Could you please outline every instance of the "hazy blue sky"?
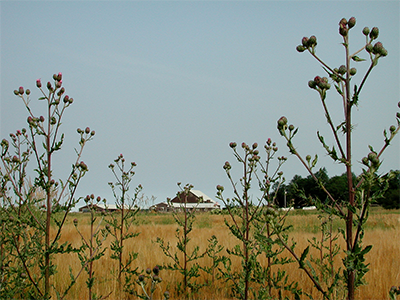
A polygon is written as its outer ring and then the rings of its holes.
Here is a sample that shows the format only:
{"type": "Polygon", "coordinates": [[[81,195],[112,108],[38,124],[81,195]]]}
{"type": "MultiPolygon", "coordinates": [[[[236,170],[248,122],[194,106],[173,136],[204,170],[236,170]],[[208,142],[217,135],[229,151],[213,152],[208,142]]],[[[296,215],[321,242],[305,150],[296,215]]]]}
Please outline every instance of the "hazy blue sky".
{"type": "MultiPolygon", "coordinates": [[[[323,133],[327,142],[333,144],[317,93],[306,85],[315,75],[325,75],[319,64],[307,53],[298,53],[295,49],[303,36],[316,35],[318,42],[317,53],[335,68],[344,63],[342,40],[338,33],[338,23],[341,18],[355,16],[358,22],[350,37],[352,51],[358,50],[366,40],[361,33],[364,26],[380,27],[379,39],[390,54],[380,60],[361,95],[359,109],[354,110],[354,145],[355,173],[360,172],[360,159],[368,153],[368,144],[377,149],[383,144],[382,132],[395,122],[396,105],[399,99],[399,1],[197,1],[73,1],[1,1],[1,63],[0,126],[1,138],[8,137],[9,133],[26,126],[27,113],[21,101],[12,92],[21,85],[32,90],[31,99],[37,98],[39,93],[35,86],[36,79],[41,78],[43,82],[49,81],[54,73],[63,72],[63,86],[75,101],[66,113],[63,124],[66,135],[64,150],[56,155],[56,174],[63,178],[69,173],[78,139],[76,128],[88,126],[96,132],[95,139],[88,144],[83,158],[90,170],[78,190],[80,197],[92,193],[113,200],[107,183],[114,178],[107,167],[120,153],[138,164],[132,186],[142,183],[145,195],[157,197],[157,203],[177,194],[177,182],[190,183],[210,197],[215,197],[215,186],[222,183],[228,190],[228,181],[222,167],[226,160],[231,161],[235,169],[234,158],[228,145],[231,141],[263,144],[270,137],[277,142],[281,154],[289,157],[283,170],[288,181],[296,174],[307,175],[297,159],[289,154],[284,141],[277,132],[276,122],[283,114],[299,129],[295,144],[302,155],[319,153],[319,167],[326,165],[330,176],[343,173],[344,167],[333,164],[325,156],[316,136],[317,129],[323,133]]],[[[381,171],[400,168],[400,144],[397,138],[385,156],[381,171]]],[[[337,124],[343,119],[341,101],[335,90],[330,90],[327,101],[337,124]]],[[[366,62],[357,65],[358,73],[353,80],[359,83],[368,66],[366,62]]],[[[42,103],[33,101],[37,115],[43,114],[42,103]]],[[[360,56],[368,58],[364,51],[360,56]]]]}

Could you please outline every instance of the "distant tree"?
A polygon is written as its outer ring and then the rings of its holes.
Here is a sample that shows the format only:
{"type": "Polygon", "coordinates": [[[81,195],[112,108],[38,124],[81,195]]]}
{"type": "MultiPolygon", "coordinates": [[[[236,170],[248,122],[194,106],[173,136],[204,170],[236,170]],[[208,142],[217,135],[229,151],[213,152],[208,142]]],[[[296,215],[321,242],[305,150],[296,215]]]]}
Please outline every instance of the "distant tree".
{"type": "Polygon", "coordinates": [[[391,171],[393,177],[389,178],[388,177],[388,182],[389,186],[385,193],[383,197],[377,201],[377,203],[386,209],[400,209],[400,170],[395,170],[397,171],[391,171]]]}

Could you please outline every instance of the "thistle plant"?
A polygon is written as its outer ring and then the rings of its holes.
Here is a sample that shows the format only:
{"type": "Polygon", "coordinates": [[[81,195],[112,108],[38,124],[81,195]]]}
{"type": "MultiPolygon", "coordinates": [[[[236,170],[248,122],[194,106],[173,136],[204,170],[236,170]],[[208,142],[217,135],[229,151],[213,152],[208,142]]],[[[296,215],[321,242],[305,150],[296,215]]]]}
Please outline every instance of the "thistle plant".
{"type": "Polygon", "coordinates": [[[125,159],[121,153],[114,161],[115,164],[110,164],[109,167],[113,174],[116,181],[108,183],[113,192],[118,212],[110,214],[110,219],[104,220],[109,224],[108,229],[112,239],[110,249],[112,251],[111,258],[117,261],[117,267],[116,274],[118,297],[122,297],[122,292],[129,292],[135,283],[134,279],[137,275],[137,268],[132,268],[132,264],[139,254],[132,251],[126,255],[125,247],[127,241],[139,235],[139,232],[132,232],[131,227],[135,220],[139,209],[136,203],[142,188],[139,184],[135,189],[132,196],[129,193],[131,180],[135,174],[134,169],[137,164],[132,161],[127,169],[125,159]]]}
{"type": "Polygon", "coordinates": [[[174,262],[166,265],[163,268],[170,270],[179,272],[182,276],[182,282],[178,281],[176,284],[176,289],[178,296],[181,296],[187,299],[197,293],[204,284],[200,284],[194,280],[200,276],[200,267],[197,261],[207,253],[199,253],[200,249],[199,246],[195,246],[192,251],[189,251],[190,234],[192,231],[195,218],[195,208],[189,208],[187,205],[188,197],[193,186],[188,184],[182,188],[180,182],[178,185],[181,190],[177,194],[181,204],[179,209],[173,212],[173,216],[178,226],[176,230],[176,237],[178,241],[176,245],[177,251],[173,251],[173,249],[169,242],[165,243],[163,239],[158,236],[156,240],[165,255],[174,262]]]}
{"type": "MultiPolygon", "coordinates": [[[[94,262],[100,259],[105,253],[106,249],[103,245],[103,243],[107,237],[108,233],[107,229],[102,229],[101,225],[104,219],[103,215],[96,225],[97,218],[94,204],[101,202],[101,197],[99,196],[95,199],[94,193],[86,196],[84,200],[88,209],[90,210],[90,234],[88,238],[79,230],[78,223],[78,219],[74,219],[73,223],[77,231],[81,238],[82,244],[78,255],[82,268],[73,280],[75,283],[82,271],[86,271],[87,277],[86,284],[88,288],[88,299],[91,300],[103,299],[109,296],[108,295],[104,297],[96,295],[93,291],[93,287],[97,278],[96,278],[93,266],[94,262]]],[[[106,202],[104,198],[103,200],[104,204],[106,202]]]]}
{"type": "MultiPolygon", "coordinates": [[[[379,35],[379,29],[374,26],[371,30],[367,27],[363,28],[362,33],[365,37],[365,43],[354,53],[350,52],[349,36],[356,24],[356,19],[353,17],[348,20],[344,18],[339,21],[339,33],[342,38],[345,52],[345,63],[337,67],[329,67],[316,53],[317,40],[315,36],[303,37],[301,45],[297,46],[298,52],[307,52],[321,64],[328,77],[317,76],[308,82],[309,87],[317,91],[323,107],[328,125],[331,129],[335,146],[330,147],[323,136],[317,131],[319,140],[329,156],[335,161],[343,165],[346,171],[347,179],[348,199],[342,203],[333,197],[327,188],[312,174],[312,169],[317,163],[317,155],[313,160],[309,154],[305,158],[299,154],[294,145],[294,137],[298,131],[293,125],[288,125],[287,117],[283,117],[278,120],[278,131],[286,140],[290,152],[297,157],[326,194],[327,201],[316,203],[318,207],[329,215],[336,215],[344,222],[341,230],[346,245],[343,263],[344,270],[342,279],[346,282],[347,299],[354,299],[357,287],[364,283],[363,277],[368,270],[368,265],[365,264],[365,255],[370,251],[372,246],[363,246],[362,240],[371,202],[382,196],[387,185],[387,178],[375,175],[381,164],[381,156],[400,129],[400,112],[396,114],[397,124],[389,126],[389,131],[384,130],[384,138],[383,145],[380,150],[376,151],[369,145],[370,153],[360,160],[363,166],[362,174],[354,182],[352,174],[354,163],[352,152],[352,136],[354,127],[352,123],[352,109],[358,105],[361,92],[371,72],[377,65],[380,59],[387,56],[388,52],[381,43],[376,41],[379,35]],[[341,99],[344,113],[344,120],[337,123],[332,119],[326,100],[332,84],[341,99]],[[369,67],[364,75],[357,74],[357,70],[351,64],[367,61],[357,56],[364,51],[369,61],[369,67]],[[360,84],[353,84],[356,80],[356,75],[361,75],[360,84]],[[379,189],[372,189],[377,184],[379,185],[379,189]]],[[[317,277],[304,265],[308,252],[307,247],[299,260],[310,278],[325,297],[330,298],[326,290],[319,285],[317,277]]],[[[340,276],[337,272],[334,276],[340,276]]]]}
{"type": "Polygon", "coordinates": [[[277,157],[278,162],[276,168],[272,170],[272,161],[277,154],[278,148],[269,138],[264,146],[266,153],[265,163],[261,159],[257,142],[250,146],[243,142],[241,146],[244,154],[239,153],[236,142],[229,143],[237,160],[242,166],[242,175],[239,186],[234,180],[231,174],[232,165],[227,161],[223,167],[232,185],[234,197],[230,199],[223,196],[224,186],[217,185],[217,198],[224,202],[231,220],[224,220],[231,233],[241,242],[232,249],[227,249],[228,257],[223,262],[224,268],[219,268],[224,280],[231,283],[233,297],[240,299],[247,299],[251,296],[258,299],[269,299],[280,295],[273,295],[273,290],[288,290],[297,296],[302,292],[293,284],[287,284],[287,274],[279,269],[275,275],[272,271],[272,266],[291,262],[287,260],[278,258],[283,249],[277,234],[285,235],[283,231],[287,231],[288,227],[284,225],[285,216],[281,216],[274,210],[277,191],[284,180],[282,171],[279,170],[287,158],[283,157],[277,157]],[[233,271],[231,255],[241,260],[241,268],[233,271]],[[260,258],[263,254],[267,259],[267,266],[261,264],[260,258]],[[272,189],[275,184],[275,190],[272,189]]]}
{"type": "Polygon", "coordinates": [[[77,157],[67,178],[63,180],[54,178],[53,159],[55,152],[60,151],[64,141],[64,134],[60,133],[61,129],[62,119],[67,108],[73,103],[73,99],[65,94],[65,90],[62,86],[62,73],[53,74],[53,84],[49,81],[44,89],[40,80],[36,80],[36,85],[42,95],[39,99],[46,107],[46,114],[38,116],[31,110],[30,101],[31,90],[21,87],[13,92],[21,99],[28,112],[27,122],[28,129],[17,130],[16,134],[11,134],[11,143],[4,138],[1,143],[1,165],[0,169],[2,214],[6,217],[7,225],[2,233],[2,237],[7,243],[7,258],[1,262],[6,264],[6,268],[2,268],[2,277],[7,279],[7,284],[2,286],[0,293],[7,298],[36,298],[47,299],[51,297],[52,277],[56,271],[56,267],[52,262],[54,255],[68,253],[76,250],[68,243],[59,244],[62,229],[65,223],[67,215],[77,202],[75,195],[77,187],[81,180],[88,170],[87,166],[81,159],[82,153],[86,143],[92,139],[95,134],[88,126],[85,130],[77,129],[80,137],[79,148],[75,149],[77,157]],[[32,185],[28,179],[28,162],[34,161],[35,176],[32,185]]]}

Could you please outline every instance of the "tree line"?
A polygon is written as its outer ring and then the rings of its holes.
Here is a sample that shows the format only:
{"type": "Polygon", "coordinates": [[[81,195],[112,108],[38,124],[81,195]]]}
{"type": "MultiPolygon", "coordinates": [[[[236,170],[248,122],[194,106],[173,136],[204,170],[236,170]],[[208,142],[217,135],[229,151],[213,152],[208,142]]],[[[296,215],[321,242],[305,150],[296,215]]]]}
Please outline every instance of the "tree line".
{"type": "MultiPolygon", "coordinates": [[[[295,207],[301,207],[313,205],[314,199],[318,199],[323,202],[326,198],[326,194],[311,176],[303,177],[299,175],[295,175],[288,184],[282,183],[277,192],[276,203],[281,207],[292,205],[295,207]]],[[[400,170],[391,171],[395,176],[383,175],[388,177],[387,185],[383,186],[377,184],[372,189],[386,189],[382,197],[376,200],[374,204],[379,205],[387,209],[400,209],[400,170]]],[[[348,190],[346,173],[339,175],[329,177],[326,168],[321,168],[314,174],[327,189],[337,201],[342,202],[348,199],[348,190]]],[[[357,182],[357,177],[353,172],[353,182],[357,182]]],[[[378,174],[375,175],[378,179],[378,174]]]]}

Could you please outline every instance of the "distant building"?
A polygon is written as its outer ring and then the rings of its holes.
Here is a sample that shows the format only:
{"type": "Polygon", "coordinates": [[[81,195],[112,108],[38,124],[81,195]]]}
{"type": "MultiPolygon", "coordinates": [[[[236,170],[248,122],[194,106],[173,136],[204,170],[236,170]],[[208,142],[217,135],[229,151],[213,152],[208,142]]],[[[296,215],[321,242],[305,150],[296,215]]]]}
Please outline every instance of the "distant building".
{"type": "MultiPolygon", "coordinates": [[[[90,212],[91,207],[94,211],[99,212],[114,212],[119,210],[119,208],[114,204],[109,204],[100,203],[96,204],[92,204],[84,206],[79,208],[79,212],[90,212]]],[[[133,208],[126,205],[125,204],[125,209],[130,210],[128,209],[132,209],[133,208]]]]}
{"type": "Polygon", "coordinates": [[[185,209],[194,209],[197,211],[210,211],[216,209],[220,209],[220,204],[215,201],[200,191],[196,190],[191,190],[187,196],[182,192],[178,193],[178,195],[174,198],[168,202],[162,202],[151,207],[150,206],[150,210],[160,212],[177,211],[185,209]]]}

